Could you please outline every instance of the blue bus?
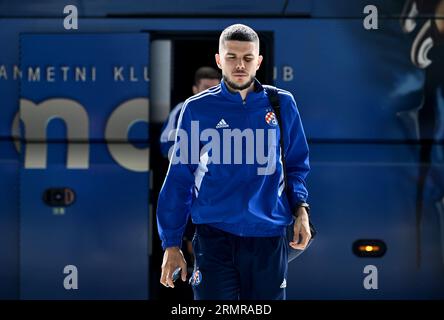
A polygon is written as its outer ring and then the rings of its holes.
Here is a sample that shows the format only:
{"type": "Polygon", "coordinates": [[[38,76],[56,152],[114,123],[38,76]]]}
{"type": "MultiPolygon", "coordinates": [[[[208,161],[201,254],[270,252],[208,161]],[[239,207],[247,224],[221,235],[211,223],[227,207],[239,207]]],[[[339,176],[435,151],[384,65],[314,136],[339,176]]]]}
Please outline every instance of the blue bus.
{"type": "Polygon", "coordinates": [[[162,253],[155,223],[156,201],[168,164],[160,153],[159,138],[162,125],[172,108],[190,95],[194,70],[203,65],[214,66],[220,31],[230,24],[244,23],[258,31],[264,62],[257,76],[262,83],[273,84],[291,92],[296,99],[310,147],[311,170],[308,180],[311,217],[319,232],[310,248],[288,266],[287,300],[365,299],[444,299],[444,62],[443,35],[436,19],[439,0],[420,7],[421,1],[376,1],[368,8],[366,1],[286,0],[202,1],[72,1],[78,16],[76,28],[66,28],[64,1],[27,1],[0,1],[0,196],[0,299],[162,299],[174,294],[159,285],[162,253]]]}

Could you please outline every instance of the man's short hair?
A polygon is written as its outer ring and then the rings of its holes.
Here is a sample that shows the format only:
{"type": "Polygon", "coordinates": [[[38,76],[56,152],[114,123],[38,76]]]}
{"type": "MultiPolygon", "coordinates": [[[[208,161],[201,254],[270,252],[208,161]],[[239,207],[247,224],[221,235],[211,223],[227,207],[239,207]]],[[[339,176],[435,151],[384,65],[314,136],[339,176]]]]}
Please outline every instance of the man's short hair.
{"type": "Polygon", "coordinates": [[[224,29],[220,36],[219,41],[219,50],[223,46],[225,41],[238,41],[255,42],[259,49],[259,38],[257,34],[253,29],[248,26],[241,24],[234,24],[224,29]]]}
{"type": "Polygon", "coordinates": [[[201,79],[215,79],[220,80],[221,78],[221,74],[215,69],[211,67],[203,66],[205,67],[200,67],[200,68],[196,70],[194,78],[194,84],[197,85],[201,79]]]}

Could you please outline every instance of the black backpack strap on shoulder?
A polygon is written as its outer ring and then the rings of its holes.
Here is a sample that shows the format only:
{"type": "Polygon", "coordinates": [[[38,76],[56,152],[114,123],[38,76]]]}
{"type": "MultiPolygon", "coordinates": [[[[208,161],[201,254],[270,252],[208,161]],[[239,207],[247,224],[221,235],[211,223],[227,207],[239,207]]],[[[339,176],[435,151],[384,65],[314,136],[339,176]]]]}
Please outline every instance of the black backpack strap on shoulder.
{"type": "Polygon", "coordinates": [[[263,85],[263,87],[265,90],[268,96],[270,103],[274,109],[276,108],[280,109],[280,99],[279,101],[278,91],[276,87],[268,85],[263,85]]]}
{"type": "Polygon", "coordinates": [[[266,92],[271,105],[276,116],[276,119],[278,123],[280,131],[280,137],[279,141],[282,165],[284,180],[284,191],[287,192],[287,185],[288,187],[287,181],[286,162],[284,154],[284,143],[283,138],[284,134],[283,123],[281,116],[280,101],[277,88],[273,86],[267,85],[263,85],[263,87],[266,92]]]}
{"type": "MultiPolygon", "coordinates": [[[[263,85],[263,87],[266,92],[271,105],[276,116],[280,131],[280,136],[279,140],[282,165],[283,174],[284,180],[284,191],[288,198],[288,189],[287,176],[286,161],[284,154],[284,143],[283,139],[284,133],[283,123],[281,115],[280,101],[277,88],[273,86],[263,85]]],[[[291,261],[301,254],[305,250],[299,250],[289,247],[289,252],[291,253],[289,257],[289,261],[291,261]]],[[[292,239],[294,235],[294,230],[293,228],[295,220],[293,220],[293,224],[287,225],[287,238],[292,239]]],[[[317,232],[310,219],[309,224],[312,237],[309,242],[309,245],[315,237],[317,232]]]]}

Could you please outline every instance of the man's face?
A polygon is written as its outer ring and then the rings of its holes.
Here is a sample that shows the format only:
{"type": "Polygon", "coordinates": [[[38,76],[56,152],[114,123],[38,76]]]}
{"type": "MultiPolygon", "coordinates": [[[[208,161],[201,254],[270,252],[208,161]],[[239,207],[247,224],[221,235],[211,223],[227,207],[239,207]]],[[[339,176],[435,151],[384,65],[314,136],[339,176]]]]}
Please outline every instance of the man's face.
{"type": "Polygon", "coordinates": [[[259,53],[259,49],[255,43],[246,41],[225,41],[223,46],[222,44],[219,49],[219,54],[216,54],[216,62],[218,66],[222,71],[222,74],[225,81],[230,87],[236,90],[243,90],[248,88],[253,82],[256,75],[256,72],[259,68],[263,58],[259,53]]]}
{"type": "Polygon", "coordinates": [[[220,81],[219,79],[215,79],[203,78],[198,81],[197,85],[194,85],[192,89],[193,90],[193,94],[196,94],[201,92],[207,89],[217,85],[221,82],[220,81]]]}

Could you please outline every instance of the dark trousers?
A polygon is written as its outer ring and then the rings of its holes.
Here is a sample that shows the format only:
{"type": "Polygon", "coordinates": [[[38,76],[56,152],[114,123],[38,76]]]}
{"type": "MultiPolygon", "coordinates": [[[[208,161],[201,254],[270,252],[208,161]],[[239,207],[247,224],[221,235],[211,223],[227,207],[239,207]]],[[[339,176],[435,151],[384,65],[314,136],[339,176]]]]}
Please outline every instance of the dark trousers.
{"type": "Polygon", "coordinates": [[[196,230],[193,240],[193,246],[195,257],[194,270],[190,280],[194,293],[194,300],[285,300],[286,295],[287,261],[287,241],[285,236],[271,237],[242,237],[205,225],[196,225],[196,230]]]}

